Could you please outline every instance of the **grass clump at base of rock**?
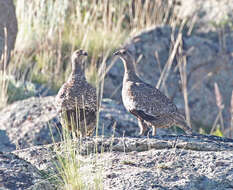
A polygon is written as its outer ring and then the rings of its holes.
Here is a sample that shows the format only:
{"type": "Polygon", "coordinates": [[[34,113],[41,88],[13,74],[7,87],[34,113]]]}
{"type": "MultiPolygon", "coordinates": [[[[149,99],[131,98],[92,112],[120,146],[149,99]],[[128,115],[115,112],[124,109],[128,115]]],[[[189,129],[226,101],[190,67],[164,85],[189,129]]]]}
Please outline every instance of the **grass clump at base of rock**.
{"type": "Polygon", "coordinates": [[[82,138],[73,138],[74,133],[72,133],[66,129],[63,128],[63,142],[56,144],[54,149],[56,156],[57,160],[55,164],[58,172],[56,181],[62,189],[69,190],[95,189],[103,189],[102,169],[101,166],[97,166],[95,160],[102,154],[97,153],[94,155],[87,155],[92,158],[86,159],[79,151],[79,147],[75,147],[79,144],[82,145],[82,138]],[[76,142],[79,141],[79,143],[76,142]]]}
{"type": "MultiPolygon", "coordinates": [[[[68,128],[69,124],[67,116],[62,122],[62,130],[60,135],[62,140],[61,143],[55,144],[54,150],[56,154],[57,162],[55,163],[58,173],[58,182],[63,188],[61,189],[70,190],[95,189],[98,190],[103,189],[103,180],[102,173],[103,169],[101,165],[97,165],[97,160],[101,156],[101,152],[99,152],[97,147],[93,146],[90,150],[88,147],[85,151],[87,153],[87,157],[81,154],[82,140],[82,132],[76,129],[84,128],[87,129],[86,122],[84,122],[84,126],[78,126],[76,127],[75,123],[82,125],[79,121],[74,120],[74,118],[71,118],[71,130],[68,128]],[[92,152],[95,154],[90,154],[92,152]]],[[[98,118],[96,124],[97,125],[96,130],[98,136],[98,118]]],[[[99,118],[99,112],[96,117],[99,118]]]]}

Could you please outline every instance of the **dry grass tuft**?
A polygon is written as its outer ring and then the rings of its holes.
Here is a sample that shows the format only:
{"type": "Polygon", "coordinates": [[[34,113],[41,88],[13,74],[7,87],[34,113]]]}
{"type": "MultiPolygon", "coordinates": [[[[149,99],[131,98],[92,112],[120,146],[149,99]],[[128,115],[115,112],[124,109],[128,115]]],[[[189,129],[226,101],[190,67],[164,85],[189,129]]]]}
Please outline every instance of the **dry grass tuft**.
{"type": "Polygon", "coordinates": [[[224,125],[222,111],[224,107],[224,105],[222,101],[222,96],[221,94],[217,83],[215,83],[214,86],[215,91],[216,103],[217,106],[219,111],[217,116],[215,120],[210,133],[213,134],[215,130],[225,131],[224,130],[224,125]],[[219,123],[217,122],[220,122],[220,126],[216,125],[219,123]]]}
{"type": "Polygon", "coordinates": [[[8,89],[7,71],[7,63],[8,57],[7,44],[7,29],[5,26],[4,31],[5,40],[4,45],[4,50],[0,58],[0,90],[0,109],[6,106],[7,105],[8,97],[7,91],[8,89]]]}

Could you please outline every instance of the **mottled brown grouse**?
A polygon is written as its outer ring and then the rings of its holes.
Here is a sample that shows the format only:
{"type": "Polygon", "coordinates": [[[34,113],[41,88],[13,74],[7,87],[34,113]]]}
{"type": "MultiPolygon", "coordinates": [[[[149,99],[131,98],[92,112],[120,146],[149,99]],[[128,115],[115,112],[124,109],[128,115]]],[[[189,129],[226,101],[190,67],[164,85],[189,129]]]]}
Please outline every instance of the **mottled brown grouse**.
{"type": "Polygon", "coordinates": [[[134,59],[132,55],[127,49],[121,49],[113,54],[116,56],[119,56],[123,62],[125,71],[124,74],[122,94],[123,103],[127,110],[137,117],[140,130],[140,135],[144,135],[147,130],[148,126],[152,126],[152,135],[156,135],[156,128],[164,128],[176,125],[183,129],[188,134],[192,133],[192,129],[188,126],[184,116],[179,112],[175,104],[161,92],[159,90],[144,82],[138,77],[135,71],[134,63],[134,59]]]}
{"type": "Polygon", "coordinates": [[[95,129],[96,123],[97,104],[96,89],[89,84],[86,79],[85,74],[84,65],[85,67],[85,60],[88,53],[82,50],[76,50],[72,55],[71,59],[72,65],[72,71],[66,83],[63,84],[56,97],[56,101],[57,107],[58,112],[61,113],[61,120],[63,125],[68,126],[69,130],[74,129],[79,137],[80,134],[83,137],[92,135],[95,129]]]}

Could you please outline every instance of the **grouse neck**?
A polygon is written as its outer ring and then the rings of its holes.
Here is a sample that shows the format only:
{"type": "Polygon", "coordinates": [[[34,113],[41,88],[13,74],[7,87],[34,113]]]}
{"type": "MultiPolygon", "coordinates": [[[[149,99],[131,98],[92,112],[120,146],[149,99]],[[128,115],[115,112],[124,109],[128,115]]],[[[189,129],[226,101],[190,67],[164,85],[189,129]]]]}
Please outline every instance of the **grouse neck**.
{"type": "Polygon", "coordinates": [[[81,65],[77,65],[73,68],[72,69],[72,74],[76,75],[80,75],[80,76],[84,75],[84,70],[81,65]]]}
{"type": "Polygon", "coordinates": [[[125,63],[127,62],[123,60],[125,72],[124,73],[124,78],[125,82],[126,80],[130,80],[137,81],[138,80],[138,76],[137,76],[133,62],[129,62],[125,63]]]}
{"type": "Polygon", "coordinates": [[[78,80],[82,81],[80,80],[85,80],[85,73],[83,69],[82,70],[81,66],[77,66],[79,67],[75,67],[74,70],[72,67],[72,71],[70,75],[68,80],[70,81],[74,81],[78,80]]]}

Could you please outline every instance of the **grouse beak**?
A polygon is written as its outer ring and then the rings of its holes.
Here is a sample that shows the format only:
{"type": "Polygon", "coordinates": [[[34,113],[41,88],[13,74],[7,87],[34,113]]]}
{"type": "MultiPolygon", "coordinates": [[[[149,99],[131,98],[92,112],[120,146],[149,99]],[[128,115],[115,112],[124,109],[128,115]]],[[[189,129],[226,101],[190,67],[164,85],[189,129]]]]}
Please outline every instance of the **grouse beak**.
{"type": "Polygon", "coordinates": [[[84,56],[88,56],[88,53],[84,51],[83,54],[84,56]]]}
{"type": "Polygon", "coordinates": [[[115,56],[116,56],[120,55],[120,51],[117,51],[112,54],[115,56]]]}

